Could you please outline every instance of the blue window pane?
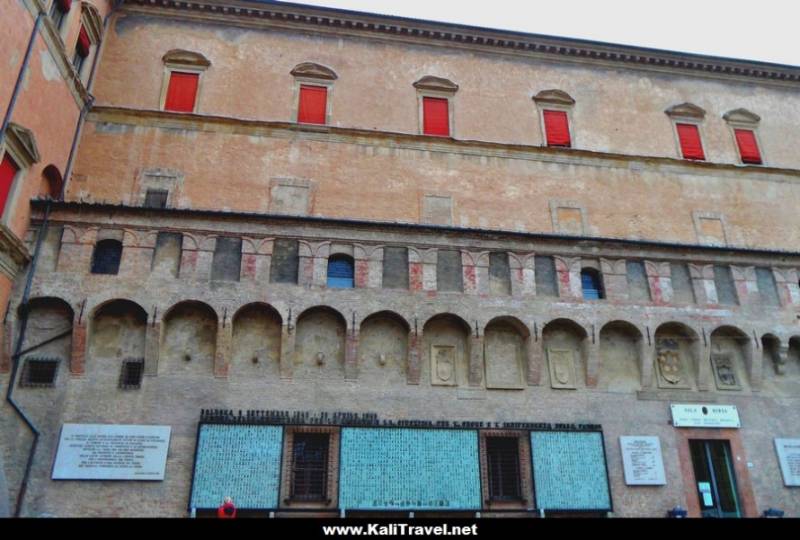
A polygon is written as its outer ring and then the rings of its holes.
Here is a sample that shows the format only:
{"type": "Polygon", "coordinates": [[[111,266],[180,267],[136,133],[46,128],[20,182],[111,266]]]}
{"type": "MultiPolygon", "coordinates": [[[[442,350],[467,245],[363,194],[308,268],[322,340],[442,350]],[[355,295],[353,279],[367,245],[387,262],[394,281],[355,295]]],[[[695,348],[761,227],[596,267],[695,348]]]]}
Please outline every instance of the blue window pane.
{"type": "Polygon", "coordinates": [[[592,300],[601,299],[602,295],[601,286],[599,282],[599,278],[594,274],[590,272],[585,271],[581,273],[583,295],[584,299],[592,300]]]}
{"type": "Polygon", "coordinates": [[[354,288],[354,266],[351,259],[342,257],[343,258],[330,258],[328,266],[328,273],[327,286],[330,288],[354,288]]]}

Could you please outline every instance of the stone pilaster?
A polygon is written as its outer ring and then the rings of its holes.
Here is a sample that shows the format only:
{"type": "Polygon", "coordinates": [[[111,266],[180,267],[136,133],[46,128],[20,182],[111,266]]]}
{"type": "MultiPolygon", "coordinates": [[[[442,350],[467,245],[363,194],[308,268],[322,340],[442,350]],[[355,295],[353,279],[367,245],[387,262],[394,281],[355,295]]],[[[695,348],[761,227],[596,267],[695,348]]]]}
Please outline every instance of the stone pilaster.
{"type": "Polygon", "coordinates": [[[353,329],[347,333],[345,352],[345,361],[344,365],[345,373],[345,380],[355,381],[358,377],[358,372],[359,368],[358,363],[358,356],[359,334],[357,330],[353,329]]]}
{"type": "Polygon", "coordinates": [[[612,259],[600,259],[600,266],[606,298],[610,300],[629,300],[626,265],[626,261],[623,259],[610,260],[612,259]]]}
{"type": "Polygon", "coordinates": [[[412,330],[409,334],[408,339],[407,379],[408,384],[419,385],[420,383],[422,367],[421,365],[422,359],[422,343],[423,345],[422,332],[418,333],[412,330]]]}

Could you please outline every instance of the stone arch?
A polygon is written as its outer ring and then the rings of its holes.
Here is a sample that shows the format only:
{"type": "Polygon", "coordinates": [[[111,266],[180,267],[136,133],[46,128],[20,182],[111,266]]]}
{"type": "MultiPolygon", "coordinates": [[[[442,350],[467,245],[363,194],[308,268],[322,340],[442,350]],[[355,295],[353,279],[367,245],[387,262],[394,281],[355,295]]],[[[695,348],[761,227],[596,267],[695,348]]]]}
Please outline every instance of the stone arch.
{"type": "Polygon", "coordinates": [[[103,303],[95,308],[89,322],[88,356],[89,362],[88,369],[92,371],[93,378],[103,380],[112,385],[118,380],[123,360],[134,360],[144,362],[147,321],[148,317],[147,312],[138,304],[128,299],[114,299],[103,303]]]}
{"type": "Polygon", "coordinates": [[[700,366],[701,350],[701,343],[697,332],[685,324],[678,322],[667,322],[660,325],[655,332],[655,353],[654,366],[656,383],[659,388],[695,389],[697,384],[700,366]]]}
{"type": "Polygon", "coordinates": [[[295,350],[293,364],[293,373],[295,378],[319,378],[344,377],[345,371],[345,362],[347,323],[345,318],[339,311],[327,306],[317,306],[304,310],[297,319],[295,341],[295,350]]]}
{"type": "Polygon", "coordinates": [[[517,318],[509,316],[501,316],[493,318],[484,328],[484,363],[486,387],[490,389],[523,389],[525,384],[530,333],[526,325],[517,318]]]}
{"type": "Polygon", "coordinates": [[[282,318],[278,311],[269,304],[259,302],[244,305],[233,315],[232,324],[231,360],[229,375],[249,377],[262,376],[279,377],[282,340],[282,318]]]}
{"type": "Polygon", "coordinates": [[[600,354],[601,363],[599,380],[602,388],[611,392],[632,392],[641,389],[642,371],[642,358],[644,358],[643,339],[641,331],[633,324],[626,321],[617,320],[609,322],[602,327],[599,334],[600,354]]]}
{"type": "Polygon", "coordinates": [[[561,318],[549,322],[542,328],[542,338],[547,360],[548,370],[551,388],[572,389],[586,385],[587,380],[588,352],[588,333],[584,327],[571,319],[561,318]]]}
{"type": "Polygon", "coordinates": [[[201,301],[187,300],[174,305],[164,314],[159,365],[159,372],[170,374],[208,375],[213,374],[216,351],[218,318],[213,308],[201,301]]]}
{"type": "Polygon", "coordinates": [[[407,374],[410,326],[403,317],[392,311],[381,311],[368,316],[360,323],[358,356],[359,370],[359,378],[369,382],[375,381],[381,384],[392,385],[405,384],[407,374]]]}
{"type": "Polygon", "coordinates": [[[468,323],[457,315],[449,313],[442,313],[429,318],[423,326],[423,351],[422,374],[429,377],[432,385],[439,386],[468,386],[470,377],[470,328],[468,323]]]}
{"type": "Polygon", "coordinates": [[[740,390],[748,388],[751,384],[754,371],[754,363],[756,359],[753,353],[753,338],[739,328],[729,325],[717,327],[710,335],[710,351],[711,371],[717,390],[740,390]]]}
{"type": "Polygon", "coordinates": [[[50,164],[43,169],[42,174],[42,179],[38,194],[41,197],[47,197],[56,200],[60,200],[63,183],[63,178],[61,173],[55,165],[50,164]]]}
{"type": "Polygon", "coordinates": [[[20,351],[28,351],[22,356],[20,366],[24,365],[25,360],[29,358],[36,358],[53,359],[59,362],[57,381],[62,378],[61,373],[69,371],[69,363],[71,358],[74,311],[70,304],[61,298],[53,297],[39,297],[29,300],[26,308],[28,317],[24,340],[20,351]]]}

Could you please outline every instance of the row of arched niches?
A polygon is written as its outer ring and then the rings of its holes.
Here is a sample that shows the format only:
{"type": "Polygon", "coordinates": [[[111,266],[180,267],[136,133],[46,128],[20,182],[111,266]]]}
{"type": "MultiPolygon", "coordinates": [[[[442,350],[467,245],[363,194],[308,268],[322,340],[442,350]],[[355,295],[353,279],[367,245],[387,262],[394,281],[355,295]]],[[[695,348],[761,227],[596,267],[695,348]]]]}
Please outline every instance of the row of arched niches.
{"type": "MultiPolygon", "coordinates": [[[[64,299],[34,298],[29,305],[29,322],[23,349],[61,335],[23,357],[57,359],[62,366],[59,373],[80,371],[85,377],[118,381],[121,362],[146,358],[146,375],[199,377],[223,374],[230,378],[352,379],[401,385],[415,383],[446,387],[478,387],[490,390],[523,389],[532,384],[560,388],[593,388],[613,392],[633,392],[647,388],[747,392],[756,389],[783,395],[800,395],[800,335],[781,338],[771,334],[758,335],[733,326],[699,328],[685,322],[666,321],[644,327],[622,320],[586,325],[564,318],[527,324],[512,316],[499,316],[479,326],[454,313],[440,313],[423,318],[405,317],[389,310],[350,320],[331,306],[316,306],[285,315],[269,305],[255,302],[223,315],[201,301],[183,301],[167,309],[157,321],[134,301],[119,299],[106,302],[80,314],[64,299]],[[85,351],[74,352],[75,322],[85,328],[85,351]]],[[[57,384],[66,384],[68,378],[60,375],[57,384]]]]}

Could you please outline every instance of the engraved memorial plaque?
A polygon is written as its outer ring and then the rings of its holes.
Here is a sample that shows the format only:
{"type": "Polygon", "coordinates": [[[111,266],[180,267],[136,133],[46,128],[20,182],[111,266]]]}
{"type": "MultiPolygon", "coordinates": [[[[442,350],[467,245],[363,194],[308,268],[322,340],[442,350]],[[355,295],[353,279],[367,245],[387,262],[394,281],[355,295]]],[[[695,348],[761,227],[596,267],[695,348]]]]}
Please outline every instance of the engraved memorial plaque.
{"type": "Polygon", "coordinates": [[[551,388],[568,389],[575,389],[575,378],[574,355],[572,350],[554,349],[548,349],[547,351],[551,382],[551,388]]]}
{"type": "Polygon", "coordinates": [[[800,439],[775,439],[775,445],[785,486],[790,487],[800,487],[800,439]]]}
{"type": "Polygon", "coordinates": [[[621,436],[620,443],[623,460],[625,479],[626,484],[634,486],[641,485],[665,485],[666,483],[662,452],[659,438],[654,436],[621,436]]]}

